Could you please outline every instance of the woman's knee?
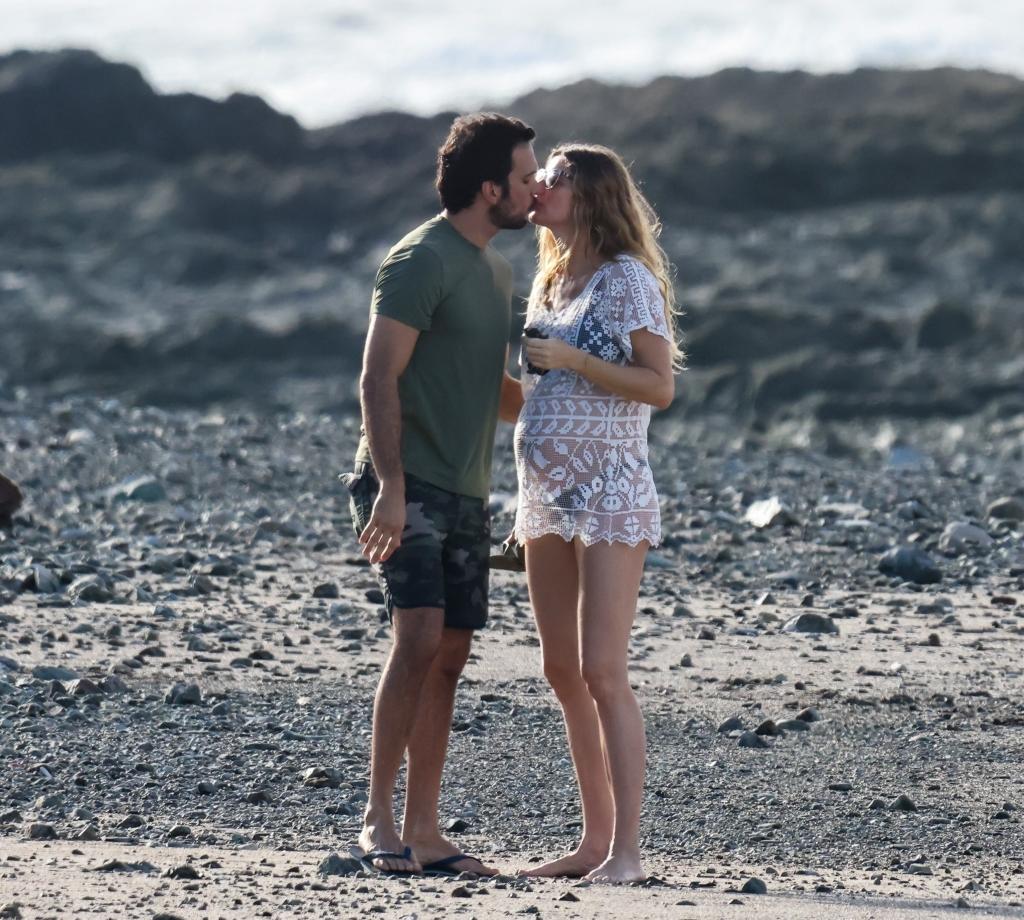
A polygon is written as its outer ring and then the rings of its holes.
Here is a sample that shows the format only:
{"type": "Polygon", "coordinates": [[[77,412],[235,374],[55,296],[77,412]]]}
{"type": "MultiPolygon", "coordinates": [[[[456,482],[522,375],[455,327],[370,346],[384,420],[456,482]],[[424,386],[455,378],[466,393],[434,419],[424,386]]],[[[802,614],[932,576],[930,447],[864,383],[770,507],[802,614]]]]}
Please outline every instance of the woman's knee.
{"type": "Polygon", "coordinates": [[[582,678],[591,697],[599,704],[617,699],[631,692],[628,676],[628,671],[625,663],[602,658],[591,658],[584,657],[581,668],[582,678]]]}
{"type": "Polygon", "coordinates": [[[545,657],[543,663],[543,673],[549,684],[557,695],[569,694],[586,689],[580,670],[578,660],[571,658],[567,660],[560,658],[553,658],[545,657]]]}

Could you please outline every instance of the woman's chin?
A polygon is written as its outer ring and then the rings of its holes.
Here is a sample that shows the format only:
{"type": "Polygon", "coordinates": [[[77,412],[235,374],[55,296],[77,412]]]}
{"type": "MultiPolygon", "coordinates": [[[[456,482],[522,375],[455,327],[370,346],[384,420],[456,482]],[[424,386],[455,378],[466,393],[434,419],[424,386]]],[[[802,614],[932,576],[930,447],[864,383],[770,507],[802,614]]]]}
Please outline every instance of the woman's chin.
{"type": "Polygon", "coordinates": [[[543,227],[547,226],[543,213],[539,213],[536,211],[531,211],[528,215],[528,221],[536,226],[543,227]]]}

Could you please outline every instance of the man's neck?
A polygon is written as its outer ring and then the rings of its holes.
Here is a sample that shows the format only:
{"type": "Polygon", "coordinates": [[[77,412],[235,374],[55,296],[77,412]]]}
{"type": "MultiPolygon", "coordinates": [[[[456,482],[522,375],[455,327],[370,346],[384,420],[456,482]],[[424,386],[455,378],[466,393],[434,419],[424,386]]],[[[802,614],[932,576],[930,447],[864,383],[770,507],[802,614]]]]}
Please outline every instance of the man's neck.
{"type": "Polygon", "coordinates": [[[475,207],[470,207],[453,214],[446,210],[442,211],[442,215],[453,227],[459,233],[475,246],[480,249],[484,249],[498,232],[486,211],[482,211],[475,207]]]}

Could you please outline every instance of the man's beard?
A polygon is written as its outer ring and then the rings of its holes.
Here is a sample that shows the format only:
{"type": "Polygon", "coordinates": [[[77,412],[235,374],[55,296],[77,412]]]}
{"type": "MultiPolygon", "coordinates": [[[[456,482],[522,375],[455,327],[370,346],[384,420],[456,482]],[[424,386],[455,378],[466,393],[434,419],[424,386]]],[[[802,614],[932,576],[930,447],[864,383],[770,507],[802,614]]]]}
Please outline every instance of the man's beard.
{"type": "Polygon", "coordinates": [[[505,196],[497,203],[489,208],[488,215],[492,224],[499,229],[507,229],[518,230],[526,226],[528,222],[527,214],[518,214],[510,210],[508,196],[505,196]]]}

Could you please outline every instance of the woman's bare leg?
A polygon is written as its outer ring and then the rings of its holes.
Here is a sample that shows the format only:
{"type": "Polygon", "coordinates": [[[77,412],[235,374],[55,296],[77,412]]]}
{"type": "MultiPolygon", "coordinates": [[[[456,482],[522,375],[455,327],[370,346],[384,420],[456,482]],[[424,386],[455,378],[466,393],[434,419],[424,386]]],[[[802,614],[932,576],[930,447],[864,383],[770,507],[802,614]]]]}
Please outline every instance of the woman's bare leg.
{"type": "Polygon", "coordinates": [[[573,545],[554,535],[546,535],[526,544],[526,564],[530,596],[541,642],[545,674],[561,705],[582,802],[583,832],[579,846],[570,854],[523,872],[524,875],[540,877],[567,876],[584,876],[607,858],[613,827],[612,794],[604,759],[596,708],[582,676],[579,655],[577,552],[573,545]]]}
{"type": "Polygon", "coordinates": [[[645,769],[645,731],[642,713],[629,682],[628,669],[629,636],[635,615],[647,544],[631,547],[624,543],[598,543],[582,550],[580,569],[580,637],[581,671],[588,690],[596,704],[611,781],[614,804],[614,830],[608,858],[586,876],[593,881],[625,882],[642,880],[645,876],[640,857],[639,828],[645,769]]]}

